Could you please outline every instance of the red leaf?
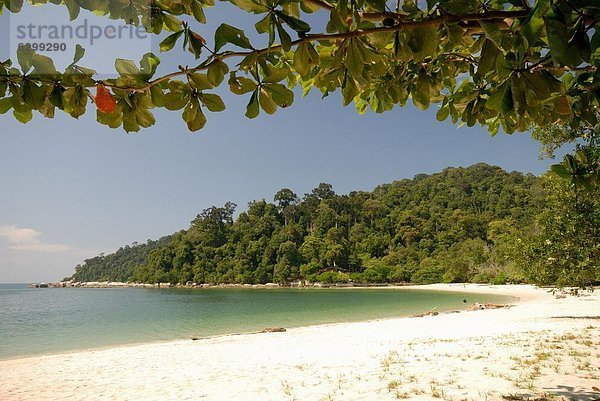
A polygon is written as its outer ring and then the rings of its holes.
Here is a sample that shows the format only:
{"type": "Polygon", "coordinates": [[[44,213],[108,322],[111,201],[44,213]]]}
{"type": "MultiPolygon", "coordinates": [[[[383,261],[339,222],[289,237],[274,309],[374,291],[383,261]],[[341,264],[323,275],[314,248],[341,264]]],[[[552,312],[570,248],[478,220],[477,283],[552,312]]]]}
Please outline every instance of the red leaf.
{"type": "Polygon", "coordinates": [[[100,112],[109,114],[115,110],[117,103],[115,99],[108,89],[102,84],[97,84],[97,94],[95,100],[96,105],[100,112]]]}

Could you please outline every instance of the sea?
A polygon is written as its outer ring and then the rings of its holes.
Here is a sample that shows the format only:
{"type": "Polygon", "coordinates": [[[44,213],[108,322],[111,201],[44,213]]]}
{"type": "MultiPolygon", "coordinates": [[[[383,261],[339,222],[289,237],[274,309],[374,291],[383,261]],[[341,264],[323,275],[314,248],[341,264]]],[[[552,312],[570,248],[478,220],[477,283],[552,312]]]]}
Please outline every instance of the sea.
{"type": "Polygon", "coordinates": [[[223,288],[167,289],[118,288],[110,289],[82,288],[28,288],[26,284],[0,284],[0,359],[9,359],[26,356],[52,354],[133,344],[253,332],[269,327],[291,328],[304,326],[400,317],[430,311],[460,310],[475,302],[509,303],[511,298],[506,296],[410,289],[374,288],[317,288],[313,289],[269,288],[223,288]]]}

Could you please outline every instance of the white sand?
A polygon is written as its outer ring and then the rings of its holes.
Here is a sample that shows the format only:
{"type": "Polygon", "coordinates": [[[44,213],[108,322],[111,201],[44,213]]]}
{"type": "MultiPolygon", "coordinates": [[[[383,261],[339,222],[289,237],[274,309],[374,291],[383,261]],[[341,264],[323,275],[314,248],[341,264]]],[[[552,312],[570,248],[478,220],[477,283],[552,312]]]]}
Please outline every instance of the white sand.
{"type": "Polygon", "coordinates": [[[486,310],[417,318],[406,318],[300,328],[278,333],[220,337],[197,341],[181,341],[0,361],[0,400],[353,400],[436,399],[459,400],[496,400],[508,395],[552,394],[559,399],[592,400],[600,397],[591,387],[600,387],[600,320],[589,318],[600,315],[600,292],[558,300],[544,290],[526,286],[433,285],[425,288],[513,295],[522,300],[511,309],[486,310]]]}

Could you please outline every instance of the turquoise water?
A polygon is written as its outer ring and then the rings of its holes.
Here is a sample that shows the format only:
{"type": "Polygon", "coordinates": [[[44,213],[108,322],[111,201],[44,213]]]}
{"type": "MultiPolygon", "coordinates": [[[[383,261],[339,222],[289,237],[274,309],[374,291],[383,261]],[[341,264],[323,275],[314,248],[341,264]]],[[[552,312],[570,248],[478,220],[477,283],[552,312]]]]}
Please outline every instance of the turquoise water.
{"type": "Polygon", "coordinates": [[[318,324],[355,321],[404,316],[433,309],[438,311],[461,309],[474,302],[506,302],[508,297],[405,289],[154,289],[31,289],[23,285],[4,285],[0,286],[0,359],[29,355],[45,354],[125,344],[179,339],[255,331],[274,326],[290,328],[318,324]]]}

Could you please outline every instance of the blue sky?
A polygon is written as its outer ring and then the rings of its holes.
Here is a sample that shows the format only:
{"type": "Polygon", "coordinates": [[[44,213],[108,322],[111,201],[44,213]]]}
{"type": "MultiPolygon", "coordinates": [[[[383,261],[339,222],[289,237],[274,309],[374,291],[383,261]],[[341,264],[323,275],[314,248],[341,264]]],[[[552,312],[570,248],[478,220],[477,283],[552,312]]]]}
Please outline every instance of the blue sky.
{"type": "MultiPolygon", "coordinates": [[[[228,107],[223,113],[208,113],[208,124],[200,133],[190,134],[177,112],[156,111],[157,125],[138,134],[126,134],[120,130],[112,130],[95,123],[93,110],[77,121],[62,115],[51,121],[38,116],[26,126],[16,122],[10,114],[0,116],[0,259],[0,282],[55,281],[71,274],[75,265],[85,259],[129,243],[157,238],[183,228],[204,208],[233,201],[243,209],[249,200],[264,198],[270,199],[277,190],[287,186],[301,195],[323,182],[330,182],[339,194],[358,189],[369,190],[380,184],[422,173],[432,173],[449,166],[465,166],[479,162],[494,164],[506,169],[542,174],[552,161],[538,159],[538,146],[527,134],[499,135],[493,138],[482,128],[460,128],[435,121],[435,106],[424,113],[410,106],[383,114],[358,115],[352,106],[343,109],[338,95],[321,100],[319,94],[311,93],[306,99],[298,99],[293,106],[274,115],[249,120],[244,117],[245,97],[223,94],[228,107]]],[[[88,58],[105,57],[88,49],[88,58]]],[[[182,61],[172,57],[164,68],[182,61]]]]}

